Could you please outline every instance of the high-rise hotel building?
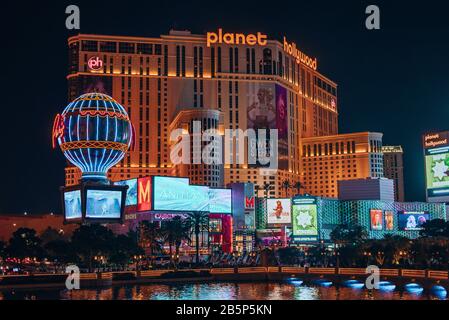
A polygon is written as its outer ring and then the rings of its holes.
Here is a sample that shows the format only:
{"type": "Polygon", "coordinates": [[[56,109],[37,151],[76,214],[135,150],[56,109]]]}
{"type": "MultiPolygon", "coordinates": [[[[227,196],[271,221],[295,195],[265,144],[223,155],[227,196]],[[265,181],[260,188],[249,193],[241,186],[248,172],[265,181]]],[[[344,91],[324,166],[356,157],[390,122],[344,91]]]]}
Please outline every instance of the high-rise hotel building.
{"type": "MultiPolygon", "coordinates": [[[[261,33],[248,34],[228,33],[220,29],[201,35],[195,35],[188,31],[172,31],[157,38],[79,34],[68,39],[69,50],[68,93],[70,101],[86,91],[95,91],[109,94],[126,108],[135,127],[136,137],[135,148],[116,166],[109,171],[110,180],[119,180],[149,175],[177,175],[189,177],[193,183],[221,186],[236,182],[252,182],[260,187],[267,183],[275,187],[269,191],[269,196],[286,196],[281,184],[287,179],[292,184],[303,180],[305,172],[302,162],[302,138],[336,135],[338,131],[337,85],[332,81],[317,71],[317,60],[301,52],[294,43],[269,39],[261,33]],[[172,163],[170,155],[171,146],[176,142],[171,141],[170,134],[173,129],[180,128],[193,135],[194,121],[201,121],[201,130],[212,129],[222,133],[226,129],[278,129],[279,145],[279,170],[262,175],[257,164],[199,164],[181,165],[172,163]]],[[[77,184],[80,175],[76,167],[68,166],[66,170],[66,185],[77,184]]]]}

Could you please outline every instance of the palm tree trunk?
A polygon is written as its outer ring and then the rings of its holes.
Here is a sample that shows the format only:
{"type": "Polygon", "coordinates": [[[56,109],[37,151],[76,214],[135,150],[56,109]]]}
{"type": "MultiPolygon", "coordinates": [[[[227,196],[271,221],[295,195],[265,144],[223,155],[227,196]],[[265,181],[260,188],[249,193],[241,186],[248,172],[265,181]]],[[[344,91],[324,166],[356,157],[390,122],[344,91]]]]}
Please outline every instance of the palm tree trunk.
{"type": "Polygon", "coordinates": [[[196,249],[196,263],[198,267],[199,264],[199,230],[195,230],[196,249]]]}

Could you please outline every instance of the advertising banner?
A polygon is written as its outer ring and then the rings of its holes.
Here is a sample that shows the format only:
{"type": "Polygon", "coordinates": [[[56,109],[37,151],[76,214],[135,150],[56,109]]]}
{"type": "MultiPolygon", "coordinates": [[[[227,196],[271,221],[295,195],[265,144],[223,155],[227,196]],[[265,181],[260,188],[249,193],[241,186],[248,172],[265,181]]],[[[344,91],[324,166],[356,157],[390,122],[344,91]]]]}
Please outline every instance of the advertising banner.
{"type": "Polygon", "coordinates": [[[284,170],[288,170],[288,128],[287,93],[287,89],[279,85],[275,85],[276,95],[276,127],[278,131],[278,168],[284,170]]]}
{"type": "Polygon", "coordinates": [[[86,197],[86,218],[111,219],[120,219],[121,217],[122,191],[108,190],[92,190],[88,189],[86,197]]]}
{"type": "Polygon", "coordinates": [[[318,238],[318,219],[316,199],[312,197],[303,197],[299,198],[292,198],[292,224],[293,230],[292,234],[294,238],[298,238],[303,241],[316,241],[318,238]]]}
{"type": "Polygon", "coordinates": [[[138,194],[137,201],[137,211],[147,211],[152,209],[151,196],[151,191],[152,193],[151,186],[151,177],[142,177],[144,178],[139,178],[137,182],[138,184],[137,190],[138,194]]]}
{"type": "Polygon", "coordinates": [[[153,210],[160,211],[209,211],[209,187],[205,186],[189,185],[189,178],[183,178],[155,176],[153,179],[153,210]]]}
{"type": "Polygon", "coordinates": [[[443,131],[445,132],[430,133],[423,135],[423,143],[425,159],[426,189],[427,189],[427,200],[437,202],[449,202],[449,131],[443,131]]]}
{"type": "Polygon", "coordinates": [[[371,230],[379,231],[383,230],[383,211],[381,210],[375,209],[371,209],[370,212],[370,226],[371,230]]]}
{"type": "Polygon", "coordinates": [[[209,213],[215,213],[232,214],[232,189],[221,189],[209,188],[209,213]]]}
{"type": "Polygon", "coordinates": [[[138,183],[137,179],[130,179],[128,180],[118,181],[113,184],[118,185],[126,185],[128,186],[125,206],[133,206],[137,205],[137,187],[138,183]]]}
{"type": "Polygon", "coordinates": [[[422,230],[423,228],[423,224],[430,220],[430,216],[428,212],[415,212],[399,211],[398,214],[398,227],[400,230],[407,231],[415,231],[422,230]]]}
{"type": "Polygon", "coordinates": [[[64,193],[65,219],[69,220],[72,219],[82,219],[81,191],[79,190],[74,190],[72,191],[67,191],[64,193]]]}
{"type": "Polygon", "coordinates": [[[290,199],[267,199],[267,220],[268,224],[291,224],[291,203],[290,199]]]}
{"type": "Polygon", "coordinates": [[[385,223],[385,230],[390,231],[394,230],[394,215],[392,211],[385,211],[385,217],[384,215],[385,223]]]}

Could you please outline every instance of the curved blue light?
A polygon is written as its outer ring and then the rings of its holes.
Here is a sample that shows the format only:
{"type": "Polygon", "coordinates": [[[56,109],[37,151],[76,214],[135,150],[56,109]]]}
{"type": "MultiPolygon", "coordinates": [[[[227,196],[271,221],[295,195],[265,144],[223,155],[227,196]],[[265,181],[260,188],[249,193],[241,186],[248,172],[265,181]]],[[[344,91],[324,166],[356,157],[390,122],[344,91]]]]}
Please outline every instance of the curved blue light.
{"type": "Polygon", "coordinates": [[[324,287],[328,287],[332,286],[332,281],[330,281],[326,279],[316,279],[318,280],[314,280],[313,283],[320,286],[324,287]]]}
{"type": "Polygon", "coordinates": [[[440,299],[446,299],[447,295],[447,291],[444,287],[439,285],[436,285],[431,288],[431,294],[435,296],[440,299]]]}
{"type": "Polygon", "coordinates": [[[347,280],[342,283],[343,285],[344,286],[353,289],[362,289],[364,287],[364,283],[362,283],[356,280],[347,280]]]}
{"type": "Polygon", "coordinates": [[[396,289],[396,285],[388,281],[383,281],[379,282],[379,290],[386,291],[394,291],[396,289]]]}
{"type": "Polygon", "coordinates": [[[424,290],[425,289],[418,284],[414,283],[408,283],[410,284],[406,284],[404,288],[409,293],[418,295],[422,293],[424,290]]]}

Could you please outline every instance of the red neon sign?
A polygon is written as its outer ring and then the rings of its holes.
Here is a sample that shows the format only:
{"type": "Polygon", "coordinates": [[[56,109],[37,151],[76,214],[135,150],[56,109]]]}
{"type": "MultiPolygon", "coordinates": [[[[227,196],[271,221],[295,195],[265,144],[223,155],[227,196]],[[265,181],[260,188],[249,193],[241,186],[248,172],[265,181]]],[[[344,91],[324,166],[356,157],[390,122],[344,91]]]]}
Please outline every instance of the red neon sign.
{"type": "Polygon", "coordinates": [[[65,127],[64,122],[64,116],[60,114],[57,114],[54,120],[54,122],[52,132],[52,147],[55,149],[58,138],[64,137],[63,136],[65,127]]]}
{"type": "Polygon", "coordinates": [[[245,197],[245,209],[251,209],[255,207],[255,198],[253,197],[245,197]]]}
{"type": "Polygon", "coordinates": [[[137,211],[146,211],[151,210],[151,177],[146,177],[142,178],[138,178],[138,196],[137,211]]]}
{"type": "Polygon", "coordinates": [[[87,64],[90,70],[96,71],[101,69],[103,66],[103,61],[97,56],[93,56],[88,60],[87,64]]]}

